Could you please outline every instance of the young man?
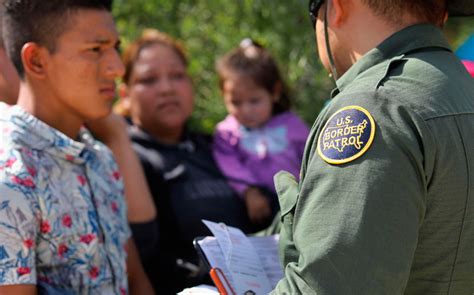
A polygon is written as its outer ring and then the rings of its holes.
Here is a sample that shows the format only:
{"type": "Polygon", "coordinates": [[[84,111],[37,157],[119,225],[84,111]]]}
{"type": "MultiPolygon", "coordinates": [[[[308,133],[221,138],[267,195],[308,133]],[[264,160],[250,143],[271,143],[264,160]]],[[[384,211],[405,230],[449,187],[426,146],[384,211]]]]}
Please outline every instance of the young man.
{"type": "Polygon", "coordinates": [[[451,51],[440,29],[449,13],[474,15],[474,1],[416,0],[335,0],[313,1],[309,12],[313,15],[320,60],[336,79],[337,88],[332,93],[333,100],[318,117],[308,140],[299,185],[288,173],[277,174],[276,179],[282,214],[281,245],[285,275],[274,290],[274,294],[441,294],[472,295],[474,291],[474,131],[474,84],[461,63],[451,51]]]}
{"type": "Polygon", "coordinates": [[[117,52],[119,40],[110,11],[111,1],[75,0],[23,1],[5,1],[5,37],[6,49],[21,76],[20,94],[17,107],[0,106],[0,249],[0,294],[35,294],[39,292],[66,294],[84,294],[95,293],[118,294],[128,293],[151,294],[152,290],[138,261],[138,257],[130,237],[123,194],[123,184],[110,151],[92,138],[82,124],[103,117],[110,113],[115,87],[114,80],[122,75],[124,70],[117,52]]]}

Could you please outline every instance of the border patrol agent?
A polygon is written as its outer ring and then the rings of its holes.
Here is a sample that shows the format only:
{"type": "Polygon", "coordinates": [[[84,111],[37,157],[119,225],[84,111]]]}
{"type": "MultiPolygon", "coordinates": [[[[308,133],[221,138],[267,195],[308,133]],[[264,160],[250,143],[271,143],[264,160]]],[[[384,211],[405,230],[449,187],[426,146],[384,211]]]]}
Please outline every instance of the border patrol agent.
{"type": "Polygon", "coordinates": [[[440,12],[437,18],[424,18],[407,10],[418,0],[405,1],[327,0],[310,2],[310,13],[313,18],[321,61],[336,80],[337,88],[333,91],[331,103],[321,112],[312,129],[305,151],[299,185],[289,173],[281,172],[274,176],[281,206],[281,228],[280,245],[285,275],[272,293],[277,294],[441,294],[474,295],[474,82],[450,49],[440,29],[449,15],[474,15],[474,1],[431,1],[429,14],[440,12]],[[398,7],[399,15],[390,14],[389,2],[398,7]]]}

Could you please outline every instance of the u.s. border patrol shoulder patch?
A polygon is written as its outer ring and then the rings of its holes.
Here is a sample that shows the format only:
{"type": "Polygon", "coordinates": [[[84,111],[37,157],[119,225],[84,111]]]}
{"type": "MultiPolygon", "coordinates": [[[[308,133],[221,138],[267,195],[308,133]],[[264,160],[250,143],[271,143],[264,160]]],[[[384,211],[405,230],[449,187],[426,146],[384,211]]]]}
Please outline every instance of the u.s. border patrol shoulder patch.
{"type": "Polygon", "coordinates": [[[348,106],[339,110],[331,116],[320,133],[317,146],[318,152],[321,158],[328,163],[337,165],[350,162],[362,156],[370,147],[374,138],[376,129],[374,120],[370,113],[365,109],[359,106],[348,106]]]}

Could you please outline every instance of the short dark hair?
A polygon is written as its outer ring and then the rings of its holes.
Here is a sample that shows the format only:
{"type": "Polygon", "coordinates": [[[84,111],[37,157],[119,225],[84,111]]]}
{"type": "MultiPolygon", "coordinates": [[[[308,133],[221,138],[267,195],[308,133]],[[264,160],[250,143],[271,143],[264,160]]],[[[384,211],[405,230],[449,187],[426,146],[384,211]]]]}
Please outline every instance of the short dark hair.
{"type": "Polygon", "coordinates": [[[386,18],[389,21],[393,23],[399,23],[405,13],[409,13],[423,21],[435,25],[439,25],[443,23],[444,16],[447,11],[447,3],[451,0],[374,0],[363,0],[375,13],[386,18]]]}
{"type": "Polygon", "coordinates": [[[67,30],[69,26],[68,19],[72,14],[79,9],[95,9],[111,11],[112,3],[113,0],[4,0],[3,30],[3,35],[6,51],[16,68],[21,77],[24,77],[24,70],[21,59],[21,52],[23,45],[29,42],[33,42],[45,47],[53,53],[56,47],[56,42],[59,36],[67,30]]]}

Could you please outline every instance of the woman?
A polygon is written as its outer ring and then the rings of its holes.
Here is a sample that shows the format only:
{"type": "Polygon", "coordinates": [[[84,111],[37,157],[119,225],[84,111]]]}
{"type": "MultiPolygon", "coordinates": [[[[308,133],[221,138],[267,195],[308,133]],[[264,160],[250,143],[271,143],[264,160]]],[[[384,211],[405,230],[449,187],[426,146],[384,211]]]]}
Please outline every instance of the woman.
{"type": "Polygon", "coordinates": [[[193,88],[191,79],[187,73],[187,60],[180,44],[169,36],[155,30],[145,30],[141,37],[130,45],[124,53],[124,61],[126,68],[121,96],[120,107],[128,116],[132,124],[129,131],[134,147],[140,158],[159,214],[160,232],[160,244],[156,251],[143,251],[149,245],[137,243],[142,256],[142,260],[152,282],[159,293],[175,293],[187,286],[203,282],[198,278],[193,278],[195,269],[191,265],[197,265],[199,261],[192,244],[194,237],[210,234],[200,219],[216,221],[240,228],[245,232],[250,231],[249,223],[244,204],[228,185],[214,162],[210,148],[210,137],[187,130],[186,124],[193,111],[193,88]],[[176,263],[177,259],[181,259],[180,263],[176,263]]]}

